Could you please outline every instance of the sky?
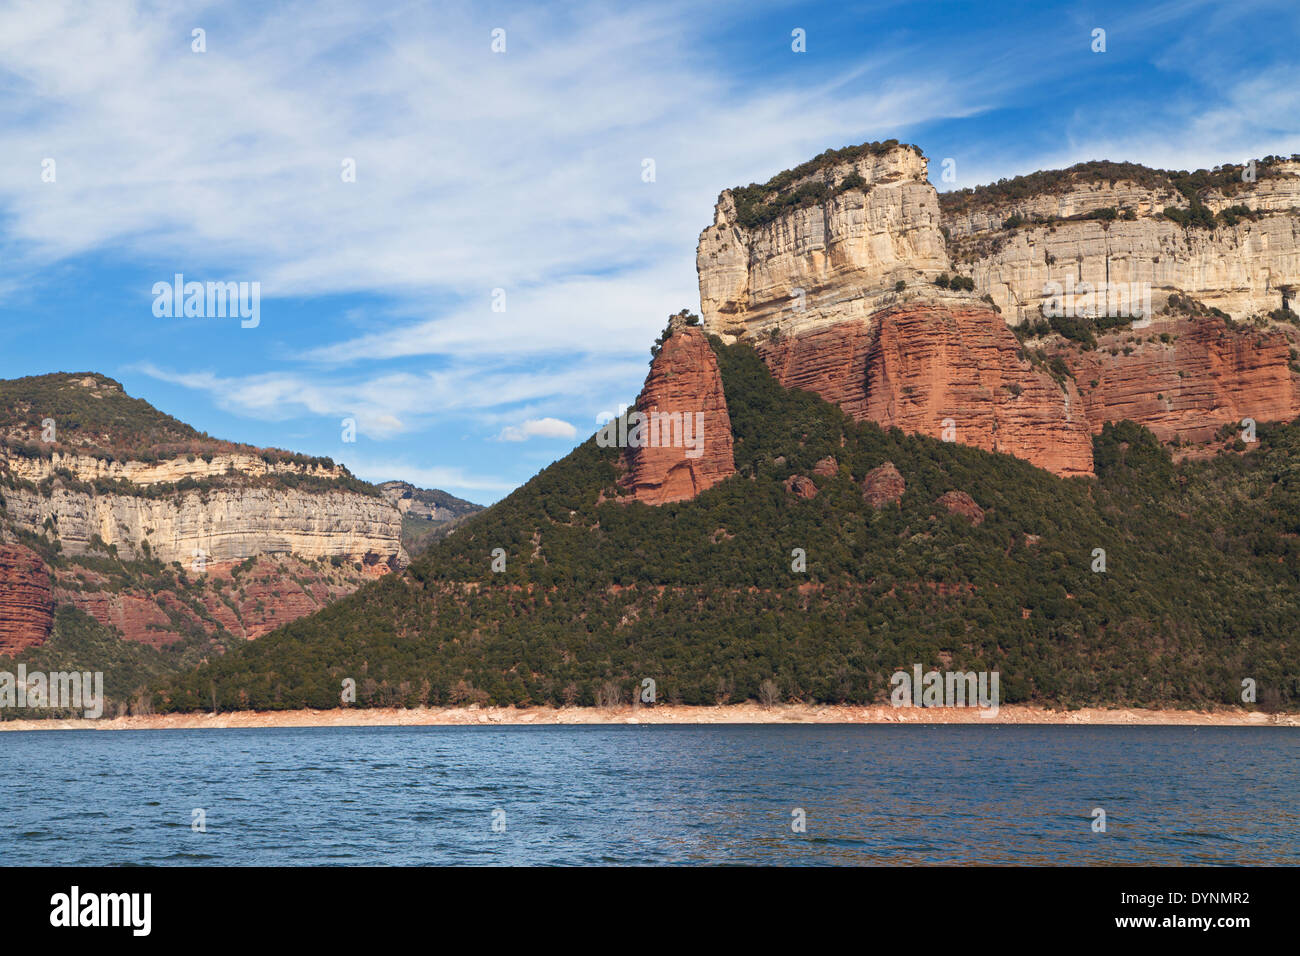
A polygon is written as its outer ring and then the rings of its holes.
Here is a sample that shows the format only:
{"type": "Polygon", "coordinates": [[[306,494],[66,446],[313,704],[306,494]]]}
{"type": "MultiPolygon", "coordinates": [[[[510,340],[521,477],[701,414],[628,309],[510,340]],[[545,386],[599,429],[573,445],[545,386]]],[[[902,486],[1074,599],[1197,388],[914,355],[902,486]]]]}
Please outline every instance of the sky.
{"type": "Polygon", "coordinates": [[[93,370],[119,379],[129,393],[216,437],[332,457],[366,480],[400,479],[493,503],[589,436],[599,420],[636,397],[648,368],[649,348],[671,312],[700,309],[694,251],[721,188],[762,181],[829,148],[892,138],[920,145],[941,191],[1099,158],[1186,170],[1300,150],[1300,3],[1283,2],[1037,3],[517,3],[81,3],[0,1],[0,377],[93,370]],[[258,283],[257,325],[237,318],[157,315],[155,284],[184,281],[258,283]],[[941,182],[945,158],[957,178],[941,182]]]}

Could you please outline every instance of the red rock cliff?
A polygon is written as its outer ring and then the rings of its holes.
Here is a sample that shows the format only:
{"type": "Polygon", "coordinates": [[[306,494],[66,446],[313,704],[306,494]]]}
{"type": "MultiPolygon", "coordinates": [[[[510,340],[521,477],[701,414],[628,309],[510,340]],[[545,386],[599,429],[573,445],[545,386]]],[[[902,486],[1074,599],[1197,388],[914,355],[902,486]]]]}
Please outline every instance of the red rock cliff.
{"type": "Polygon", "coordinates": [[[877,312],[865,322],[849,321],[819,328],[799,336],[758,345],[760,353],[783,386],[810,390],[839,405],[853,417],[903,429],[1015,455],[1062,476],[1093,474],[1090,429],[1077,393],[1069,381],[1063,390],[1050,376],[1017,357],[1021,345],[998,314],[980,305],[911,302],[877,312]],[[951,420],[951,430],[945,434],[945,420],[951,420]]]}
{"type": "Polygon", "coordinates": [[[53,621],[53,602],[48,572],[39,556],[28,548],[16,545],[0,544],[0,654],[12,654],[44,643],[50,632],[53,621]]]}
{"type": "Polygon", "coordinates": [[[1289,420],[1300,414],[1300,388],[1287,363],[1291,344],[1283,333],[1230,328],[1218,317],[1155,319],[1149,327],[1138,330],[1123,328],[1099,337],[1097,350],[1066,349],[1060,352],[1077,381],[1091,429],[1099,433],[1104,423],[1129,419],[1150,428],[1162,441],[1178,437],[1195,442],[1209,440],[1220,426],[1250,417],[1257,422],[1289,420]]]}
{"type": "Polygon", "coordinates": [[[622,456],[626,469],[619,485],[630,491],[637,500],[656,505],[691,498],[735,473],[730,420],[715,355],[701,329],[674,321],[672,331],[653,362],[644,387],[636,403],[635,411],[647,417],[638,433],[634,417],[622,456]]]}

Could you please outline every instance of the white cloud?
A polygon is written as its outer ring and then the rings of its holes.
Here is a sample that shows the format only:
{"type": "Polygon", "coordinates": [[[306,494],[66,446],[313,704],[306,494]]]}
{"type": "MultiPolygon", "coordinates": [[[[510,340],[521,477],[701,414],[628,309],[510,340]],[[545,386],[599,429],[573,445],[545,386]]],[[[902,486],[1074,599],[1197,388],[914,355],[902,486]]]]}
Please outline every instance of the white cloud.
{"type": "Polygon", "coordinates": [[[577,437],[577,429],[570,423],[551,417],[527,420],[516,426],[506,426],[497,436],[498,441],[521,442],[537,437],[546,438],[573,439],[577,437]]]}
{"type": "MultiPolygon", "coordinates": [[[[307,374],[279,372],[245,376],[224,376],[211,372],[174,372],[143,362],[131,368],[155,379],[206,393],[217,407],[236,414],[267,421],[284,421],[304,415],[319,417],[355,417],[360,435],[381,440],[427,427],[435,417],[459,416],[486,422],[518,421],[520,412],[559,402],[586,404],[594,416],[605,394],[619,384],[644,375],[645,363],[603,360],[580,363],[557,371],[506,369],[497,366],[468,364],[426,373],[393,373],[347,379],[332,376],[318,380],[307,374]]],[[[569,425],[570,435],[553,434],[546,437],[575,437],[576,429],[569,425]]]]}
{"type": "Polygon", "coordinates": [[[27,250],[20,268],[106,247],[193,273],[233,271],[262,282],[264,296],[363,291],[404,297],[415,313],[435,314],[449,295],[483,301],[494,286],[520,291],[599,271],[614,283],[622,271],[668,260],[685,269],[666,292],[695,294],[689,252],[721,186],[753,176],[761,178],[834,142],[886,136],[905,126],[963,109],[977,93],[936,71],[897,76],[906,49],[797,89],[739,87],[697,54],[681,25],[689,4],[630,12],[598,5],[510,13],[508,54],[489,52],[490,21],[471,8],[341,4],[242,9],[207,25],[207,54],[189,51],[193,12],[136,3],[94,7],[46,0],[10,6],[0,17],[0,57],[9,93],[0,103],[6,149],[0,161],[0,200],[11,218],[9,232],[27,250]],[[39,160],[47,155],[58,160],[57,185],[39,182],[39,160]],[[644,157],[657,160],[657,182],[640,181],[644,157]],[[357,160],[357,182],[341,182],[343,159],[357,160]]]}
{"type": "Polygon", "coordinates": [[[508,491],[516,487],[515,483],[488,476],[470,474],[459,468],[420,465],[411,463],[404,459],[357,459],[344,462],[352,473],[365,480],[377,483],[390,480],[404,480],[418,487],[442,489],[461,496],[469,496],[472,501],[474,492],[485,492],[495,499],[499,492],[508,491]]]}

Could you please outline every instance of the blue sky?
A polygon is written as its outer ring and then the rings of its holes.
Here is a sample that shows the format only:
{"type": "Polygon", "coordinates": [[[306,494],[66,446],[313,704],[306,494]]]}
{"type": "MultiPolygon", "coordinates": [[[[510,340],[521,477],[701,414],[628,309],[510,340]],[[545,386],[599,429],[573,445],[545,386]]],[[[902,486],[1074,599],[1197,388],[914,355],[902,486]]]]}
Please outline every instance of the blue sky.
{"type": "Polygon", "coordinates": [[[218,437],[334,457],[368,480],[399,478],[491,503],[589,436],[599,414],[635,397],[645,372],[649,347],[670,312],[699,306],[693,252],[720,188],[764,179],[829,147],[893,137],[922,146],[941,190],[1102,157],[1184,169],[1300,151],[1300,11],[1297,3],[789,3],[523,4],[482,3],[100,4],[90,11],[56,0],[0,5],[0,377],[96,369],[162,409],[218,437]],[[236,319],[154,317],[152,286],[180,272],[189,280],[260,282],[261,324],[245,330],[236,319]],[[942,159],[955,159],[957,183],[939,183],[942,159]],[[343,442],[342,418],[357,419],[357,442],[343,442]],[[793,29],[806,31],[806,53],[791,51],[793,29]],[[495,28],[505,29],[505,53],[490,49],[495,28]],[[1094,29],[1105,29],[1106,52],[1092,52],[1094,29]],[[192,51],[194,29],[205,30],[206,52],[192,51]],[[356,182],[343,182],[343,160],[355,160],[356,182]],[[641,180],[644,159],[655,160],[654,182],[641,180]],[[45,160],[54,159],[54,182],[41,181],[45,160]],[[495,289],[504,290],[504,311],[493,311],[495,289]]]}

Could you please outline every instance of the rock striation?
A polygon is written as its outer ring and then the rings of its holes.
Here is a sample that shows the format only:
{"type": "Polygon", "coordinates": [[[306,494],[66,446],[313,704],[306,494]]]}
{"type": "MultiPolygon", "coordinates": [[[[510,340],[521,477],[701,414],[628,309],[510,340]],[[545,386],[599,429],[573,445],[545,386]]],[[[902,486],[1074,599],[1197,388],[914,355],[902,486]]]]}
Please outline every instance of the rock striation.
{"type": "Polygon", "coordinates": [[[1300,382],[1288,366],[1292,342],[1281,331],[1230,329],[1220,317],[1159,317],[1141,331],[1122,329],[1099,336],[1097,349],[1060,348],[1058,352],[1078,384],[1085,415],[1093,432],[1099,432],[1104,424],[1126,419],[1142,423],[1163,440],[1208,441],[1221,426],[1250,418],[1258,422],[1290,420],[1300,414],[1300,382]]]}
{"type": "Polygon", "coordinates": [[[689,499],[735,473],[731,426],[716,357],[702,329],[686,323],[682,316],[674,316],[628,421],[623,451],[624,472],[619,485],[636,500],[654,505],[689,499]],[[639,425],[632,415],[645,416],[639,425]]]}
{"type": "Polygon", "coordinates": [[[68,555],[83,555],[95,548],[115,548],[119,557],[130,560],[150,555],[166,563],[177,561],[188,567],[196,557],[208,561],[237,561],[260,555],[279,554],[362,560],[373,554],[391,568],[404,566],[408,559],[400,543],[401,514],[383,498],[342,490],[319,492],[277,487],[224,487],[211,490],[180,492],[157,498],[125,494],[97,494],[64,487],[57,479],[49,493],[22,487],[6,491],[8,514],[18,527],[38,533],[49,522],[68,555]]]}
{"type": "Polygon", "coordinates": [[[980,302],[923,302],[918,300],[879,311],[868,323],[848,321],[777,341],[759,342],[758,350],[781,385],[815,392],[856,418],[1014,455],[1063,476],[1092,474],[1090,426],[1072,382],[1061,384],[1020,356],[1021,345],[996,313],[980,302]]]}
{"type": "Polygon", "coordinates": [[[54,604],[49,575],[39,555],[24,546],[0,543],[0,655],[10,655],[44,643],[52,628],[54,604]]]}
{"type": "Polygon", "coordinates": [[[259,456],[246,453],[215,454],[203,456],[189,455],[158,461],[117,460],[55,450],[49,457],[31,458],[12,456],[7,459],[9,472],[16,478],[37,483],[66,472],[79,482],[122,481],[138,487],[225,478],[233,473],[245,478],[260,478],[279,475],[300,475],[330,479],[345,478],[345,471],[337,466],[306,465],[290,461],[269,461],[259,456]]]}
{"type": "Polygon", "coordinates": [[[1253,211],[1250,217],[1208,228],[1188,227],[1163,215],[1165,208],[1186,208],[1189,200],[1167,184],[1082,179],[1056,191],[1033,194],[1011,201],[974,202],[943,220],[952,238],[949,250],[957,267],[974,278],[978,294],[988,294],[1013,324],[1037,317],[1050,296],[1044,290],[1049,283],[1138,284],[1149,287],[1155,310],[1161,308],[1171,291],[1189,295],[1240,320],[1294,304],[1300,292],[1300,161],[1273,163],[1266,178],[1203,191],[1198,198],[1212,214],[1243,205],[1253,211]],[[1108,208],[1133,218],[1067,220],[1108,208]],[[1008,229],[1012,217],[1025,221],[1008,229]]]}

